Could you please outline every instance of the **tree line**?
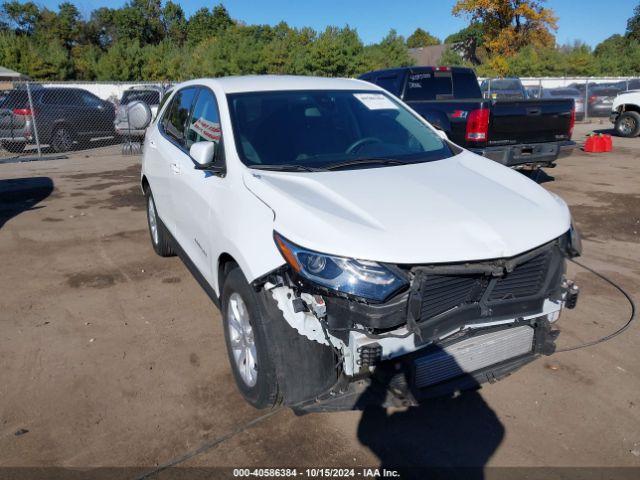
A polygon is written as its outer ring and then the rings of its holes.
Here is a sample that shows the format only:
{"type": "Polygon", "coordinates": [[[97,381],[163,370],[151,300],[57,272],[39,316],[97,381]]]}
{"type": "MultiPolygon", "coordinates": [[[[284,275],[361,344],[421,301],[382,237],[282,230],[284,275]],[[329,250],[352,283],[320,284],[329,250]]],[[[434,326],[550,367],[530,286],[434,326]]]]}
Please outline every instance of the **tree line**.
{"type": "MultiPolygon", "coordinates": [[[[406,39],[392,30],[377,43],[365,45],[354,28],[330,26],[319,32],[309,28],[294,28],[283,22],[276,25],[248,25],[231,17],[223,5],[200,9],[188,18],[180,5],[170,0],[131,0],[120,8],[97,8],[85,19],[72,2],[62,2],[56,11],[28,2],[11,1],[3,3],[0,9],[0,65],[23,73],[34,79],[67,80],[175,81],[195,77],[269,73],[351,77],[369,70],[414,64],[408,49],[440,44],[441,40],[420,27],[406,39]]],[[[615,34],[592,49],[582,42],[561,46],[555,44],[556,15],[540,0],[457,0],[451,14],[468,18],[468,26],[444,39],[449,46],[439,64],[472,66],[481,76],[637,75],[640,70],[640,5],[635,9],[624,34],[615,34]]]]}

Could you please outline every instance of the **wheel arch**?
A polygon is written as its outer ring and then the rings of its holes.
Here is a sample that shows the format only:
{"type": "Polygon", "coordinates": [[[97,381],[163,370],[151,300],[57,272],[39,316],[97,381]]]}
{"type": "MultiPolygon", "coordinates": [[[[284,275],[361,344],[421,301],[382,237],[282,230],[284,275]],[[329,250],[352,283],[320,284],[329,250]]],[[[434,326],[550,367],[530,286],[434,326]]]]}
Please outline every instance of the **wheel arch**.
{"type": "Polygon", "coordinates": [[[150,184],[146,176],[146,175],[143,174],[141,177],[140,184],[143,194],[145,194],[146,195],[150,189],[150,184]]]}
{"type": "Polygon", "coordinates": [[[639,113],[640,113],[640,106],[635,104],[625,103],[627,104],[621,104],[621,105],[617,107],[617,109],[619,113],[623,113],[629,111],[633,111],[639,113]]]}
{"type": "Polygon", "coordinates": [[[217,284],[218,296],[221,297],[222,293],[222,288],[224,284],[225,279],[228,274],[235,266],[239,267],[239,264],[232,255],[226,252],[224,252],[219,255],[217,263],[217,284]]]}

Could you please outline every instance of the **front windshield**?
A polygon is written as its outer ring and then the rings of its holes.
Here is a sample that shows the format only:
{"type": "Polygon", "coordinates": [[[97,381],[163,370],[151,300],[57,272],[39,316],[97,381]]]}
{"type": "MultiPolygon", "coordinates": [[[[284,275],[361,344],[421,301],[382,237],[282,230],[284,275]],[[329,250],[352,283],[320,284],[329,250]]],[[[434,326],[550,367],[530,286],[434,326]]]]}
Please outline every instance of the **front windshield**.
{"type": "Polygon", "coordinates": [[[293,166],[322,169],[346,162],[352,162],[389,159],[397,163],[411,163],[436,160],[450,157],[452,152],[447,143],[421,121],[392,98],[378,91],[295,91],[255,92],[229,95],[228,99],[235,135],[237,149],[241,159],[246,165],[254,167],[275,166],[293,166]]]}

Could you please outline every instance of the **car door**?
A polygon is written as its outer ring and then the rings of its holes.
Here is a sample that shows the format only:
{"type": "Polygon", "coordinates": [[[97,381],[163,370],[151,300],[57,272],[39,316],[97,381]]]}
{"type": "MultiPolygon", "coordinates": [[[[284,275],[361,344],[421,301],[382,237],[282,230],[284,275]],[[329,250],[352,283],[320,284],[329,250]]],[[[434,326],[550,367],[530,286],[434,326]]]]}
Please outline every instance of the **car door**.
{"type": "Polygon", "coordinates": [[[83,114],[86,117],[90,134],[97,136],[105,135],[109,135],[113,133],[113,123],[115,115],[114,107],[108,102],[102,100],[88,91],[80,90],[78,92],[80,97],[83,114]]]}
{"type": "Polygon", "coordinates": [[[197,92],[197,87],[185,87],[174,94],[158,123],[157,133],[146,144],[149,149],[147,167],[151,173],[150,181],[159,217],[179,243],[183,242],[176,228],[176,219],[172,191],[179,182],[181,174],[180,162],[181,156],[189,159],[185,144],[185,131],[191,108],[197,92]]]}
{"type": "MultiPolygon", "coordinates": [[[[223,190],[226,184],[224,178],[204,170],[198,170],[190,156],[181,155],[177,160],[181,174],[177,176],[175,186],[172,190],[173,202],[176,214],[177,232],[184,241],[182,246],[199,271],[212,283],[213,266],[218,255],[217,230],[219,212],[223,205],[223,190]]],[[[224,162],[222,144],[222,136],[218,106],[215,95],[209,88],[201,87],[199,91],[191,113],[185,135],[185,145],[188,150],[194,143],[204,141],[217,143],[216,163],[224,162]]]]}

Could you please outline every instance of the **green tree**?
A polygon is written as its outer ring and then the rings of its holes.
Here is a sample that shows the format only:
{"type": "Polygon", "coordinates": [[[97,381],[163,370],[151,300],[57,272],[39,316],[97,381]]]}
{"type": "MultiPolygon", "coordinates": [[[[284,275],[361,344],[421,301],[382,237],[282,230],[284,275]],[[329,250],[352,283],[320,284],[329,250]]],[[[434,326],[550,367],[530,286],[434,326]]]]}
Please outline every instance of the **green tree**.
{"type": "Polygon", "coordinates": [[[13,28],[16,33],[29,35],[33,34],[37,23],[40,17],[40,9],[35,3],[31,2],[22,3],[16,0],[3,3],[2,9],[4,15],[8,20],[8,24],[10,28],[13,28]]]}
{"type": "Polygon", "coordinates": [[[124,40],[115,42],[99,59],[96,66],[96,76],[98,80],[110,80],[123,81],[140,80],[142,77],[142,68],[144,64],[144,58],[141,46],[137,42],[124,40]]]}
{"type": "Polygon", "coordinates": [[[483,45],[484,41],[483,30],[482,24],[477,22],[472,22],[470,25],[453,34],[449,35],[444,41],[445,44],[451,44],[453,50],[457,53],[464,59],[475,65],[481,64],[481,57],[485,56],[483,45]]]}
{"type": "Polygon", "coordinates": [[[634,8],[632,16],[627,20],[626,35],[627,37],[634,40],[640,41],[640,4],[634,8]]]}
{"type": "Polygon", "coordinates": [[[445,66],[471,66],[471,64],[463,59],[463,57],[453,48],[449,45],[444,51],[438,63],[445,66]]]}
{"type": "Polygon", "coordinates": [[[382,39],[380,43],[371,45],[365,47],[363,63],[359,73],[363,71],[386,68],[397,66],[407,66],[415,64],[409,54],[403,37],[398,35],[395,30],[390,30],[390,32],[382,39]]]}
{"type": "Polygon", "coordinates": [[[421,28],[417,28],[407,39],[406,44],[408,48],[416,48],[437,45],[441,43],[439,39],[421,28]]]}
{"type": "Polygon", "coordinates": [[[186,39],[187,35],[187,27],[188,23],[183,10],[180,5],[170,0],[165,3],[162,13],[162,24],[165,38],[178,45],[182,45],[186,39]]]}
{"type": "Polygon", "coordinates": [[[361,70],[362,55],[364,47],[356,31],[348,26],[343,28],[333,27],[327,27],[317,38],[310,47],[309,52],[309,73],[315,75],[334,77],[349,77],[354,75],[361,70]]]}

